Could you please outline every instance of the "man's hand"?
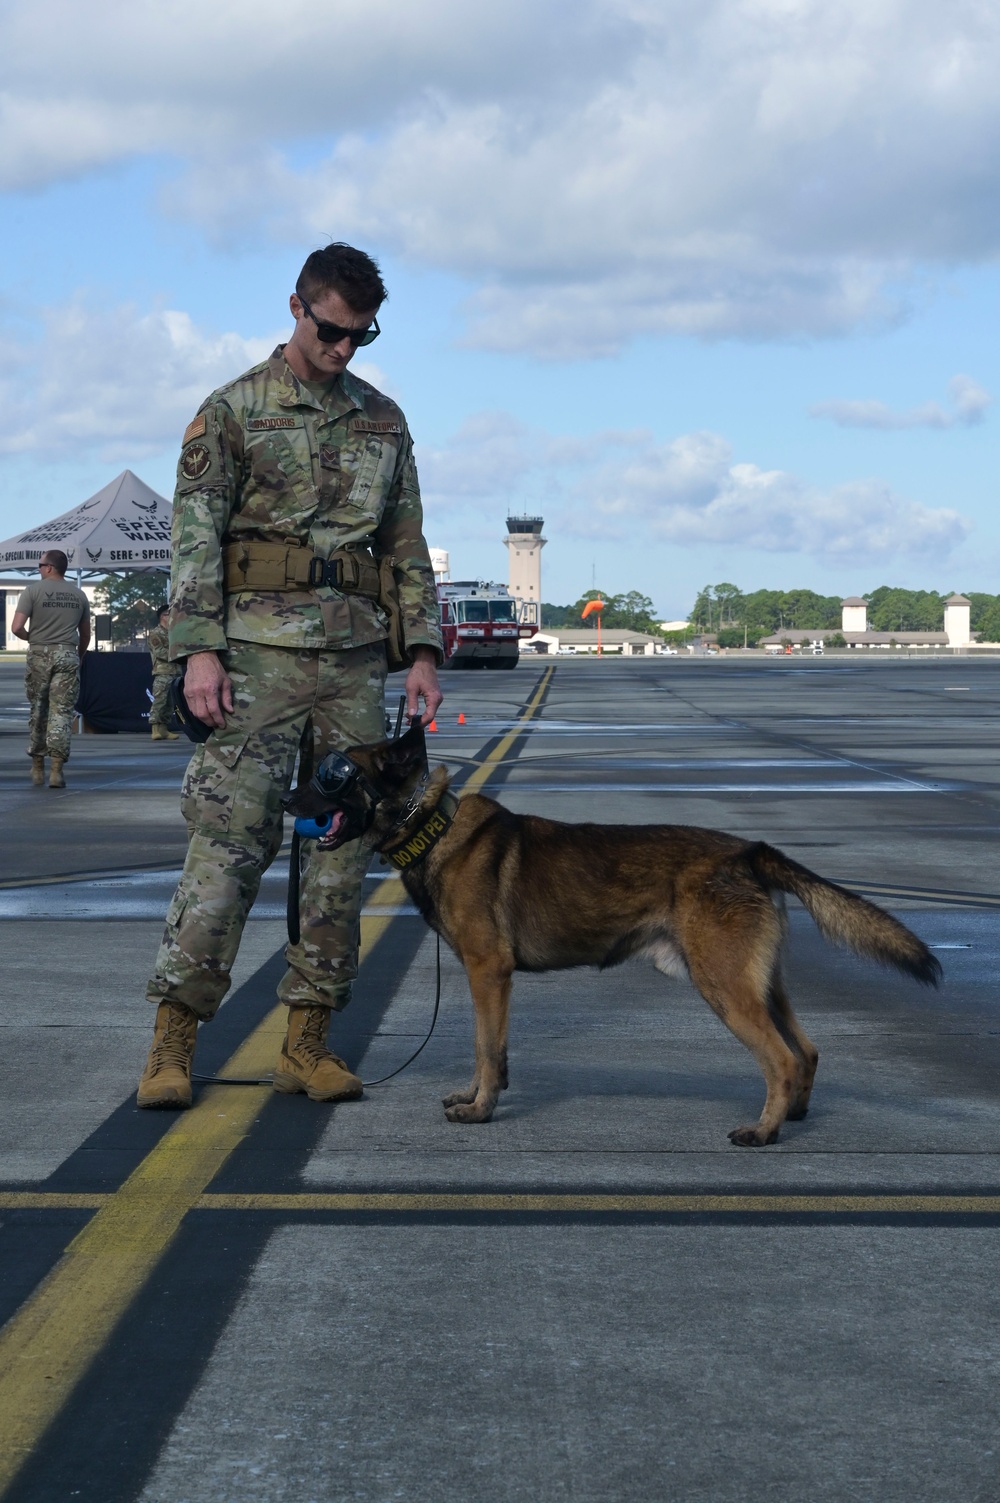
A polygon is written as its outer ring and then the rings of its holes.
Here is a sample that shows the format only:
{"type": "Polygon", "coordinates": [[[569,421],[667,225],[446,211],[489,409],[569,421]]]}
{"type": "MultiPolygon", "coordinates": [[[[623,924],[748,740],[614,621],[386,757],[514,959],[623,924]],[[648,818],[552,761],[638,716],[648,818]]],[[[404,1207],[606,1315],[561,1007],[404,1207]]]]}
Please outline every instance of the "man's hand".
{"type": "Polygon", "coordinates": [[[203,651],[191,655],[185,660],[184,693],[191,712],[199,719],[218,728],[225,727],[225,714],[234,711],[232,683],[215,652],[203,651]]]}
{"type": "Polygon", "coordinates": [[[405,681],[407,715],[412,723],[419,717],[420,699],[424,704],[422,723],[426,726],[432,722],[444,697],[439,685],[436,667],[436,655],[430,646],[417,646],[412,651],[413,660],[405,681]]]}

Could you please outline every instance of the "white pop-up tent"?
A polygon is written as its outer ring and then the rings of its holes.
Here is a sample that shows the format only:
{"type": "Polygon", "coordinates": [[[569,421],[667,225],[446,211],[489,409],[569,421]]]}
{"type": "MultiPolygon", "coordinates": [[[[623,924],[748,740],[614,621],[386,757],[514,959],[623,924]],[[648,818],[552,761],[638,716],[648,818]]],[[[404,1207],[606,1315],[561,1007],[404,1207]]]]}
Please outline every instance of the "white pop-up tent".
{"type": "Polygon", "coordinates": [[[148,486],[130,470],[124,471],[95,495],[61,515],[0,543],[0,569],[33,572],[41,552],[54,548],[66,552],[70,570],[103,574],[116,571],[169,570],[171,503],[148,486]]]}

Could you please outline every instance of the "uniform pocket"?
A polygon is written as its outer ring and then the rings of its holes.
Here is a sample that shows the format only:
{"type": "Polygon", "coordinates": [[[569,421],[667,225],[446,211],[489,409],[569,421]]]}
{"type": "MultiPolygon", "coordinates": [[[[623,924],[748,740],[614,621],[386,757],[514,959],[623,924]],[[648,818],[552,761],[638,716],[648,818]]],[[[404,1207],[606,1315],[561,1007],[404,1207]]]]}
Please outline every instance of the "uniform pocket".
{"type": "Polygon", "coordinates": [[[351,453],[352,469],[356,465],[354,478],[344,504],[358,519],[377,524],[383,513],[397,458],[397,447],[393,442],[371,435],[361,448],[351,453]]]}
{"type": "Polygon", "coordinates": [[[181,793],[181,812],[188,824],[208,834],[223,834],[228,833],[232,819],[239,774],[239,764],[247,743],[247,735],[228,741],[209,741],[197,747],[186,772],[181,793]]]}

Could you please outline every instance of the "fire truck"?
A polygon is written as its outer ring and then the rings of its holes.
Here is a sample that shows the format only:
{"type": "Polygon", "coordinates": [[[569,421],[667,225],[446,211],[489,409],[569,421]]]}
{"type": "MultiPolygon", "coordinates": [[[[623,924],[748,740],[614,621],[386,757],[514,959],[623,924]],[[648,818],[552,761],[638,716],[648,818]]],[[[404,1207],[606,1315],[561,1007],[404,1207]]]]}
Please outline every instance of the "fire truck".
{"type": "Polygon", "coordinates": [[[519,642],[534,636],[540,627],[540,608],[537,602],[515,600],[504,585],[482,581],[450,581],[437,584],[437,593],[441,607],[446,663],[453,668],[480,669],[513,669],[518,662],[519,642]]]}

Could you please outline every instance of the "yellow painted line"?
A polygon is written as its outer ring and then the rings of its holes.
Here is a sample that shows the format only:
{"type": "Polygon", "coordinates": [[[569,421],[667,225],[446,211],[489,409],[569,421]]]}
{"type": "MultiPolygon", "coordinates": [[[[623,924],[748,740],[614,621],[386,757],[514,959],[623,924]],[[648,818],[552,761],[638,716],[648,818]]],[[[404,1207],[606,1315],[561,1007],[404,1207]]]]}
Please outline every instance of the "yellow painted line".
{"type": "Polygon", "coordinates": [[[30,1191],[0,1191],[0,1210],[25,1209],[98,1209],[113,1197],[110,1193],[89,1193],[30,1191]]]}
{"type": "Polygon", "coordinates": [[[896,1195],[678,1195],[431,1193],[334,1193],[253,1194],[203,1194],[197,1202],[198,1210],[303,1212],[312,1211],[350,1212],[367,1211],[390,1212],[619,1212],[628,1213],[660,1212],[823,1213],[870,1212],[1000,1214],[1000,1196],[896,1195]]]}
{"type": "MultiPolygon", "coordinates": [[[[445,1192],[367,1192],[215,1193],[208,1191],[193,1199],[191,1209],[234,1212],[266,1211],[292,1215],[313,1212],[466,1212],[713,1213],[777,1214],[823,1213],[1000,1214],[1000,1195],[855,1195],[825,1194],[796,1195],[672,1194],[648,1195],[545,1193],[540,1194],[445,1192]]],[[[0,1193],[0,1209],[99,1209],[114,1199],[114,1195],[17,1191],[0,1193]]]]}
{"type": "MultiPolygon", "coordinates": [[[[73,1240],[52,1272],[0,1333],[0,1497],[7,1489],[163,1256],[187,1214],[245,1136],[270,1095],[270,1087],[208,1087],[191,1110],[184,1113],[117,1191],[101,1202],[94,1216],[73,1240]]],[[[253,1077],[271,1070],[286,1028],[287,1009],[277,1005],[224,1065],[221,1073],[253,1077]]],[[[363,959],[393,920],[389,917],[363,915],[361,954],[363,959]]],[[[81,1205],[81,1198],[43,1195],[34,1198],[33,1205],[81,1205]]],[[[25,1205],[26,1192],[7,1192],[2,1203],[13,1193],[25,1205]]]]}
{"type": "Polygon", "coordinates": [[[485,759],[476,768],[462,786],[461,791],[462,796],[476,792],[488,779],[496,764],[503,759],[525,727],[537,714],[541,701],[555,671],[555,665],[551,665],[543,673],[522,714],[512,728],[485,759]]]}
{"type": "MultiPolygon", "coordinates": [[[[0,1497],[5,1492],[167,1250],[183,1220],[251,1128],[268,1095],[270,1087],[208,1087],[191,1110],[183,1114],[112,1197],[103,1202],[45,1280],[0,1333],[0,1497]]],[[[220,1073],[243,1077],[262,1075],[272,1067],[286,1026],[287,1009],[277,1005],[224,1065],[220,1073]]],[[[474,791],[515,740],[521,726],[534,717],[555,665],[545,671],[516,726],[485,760],[463,791],[474,791]]],[[[394,920],[394,915],[364,910],[361,919],[361,956],[363,960],[394,920]]],[[[397,876],[380,886],[379,908],[406,898],[397,876]]]]}

